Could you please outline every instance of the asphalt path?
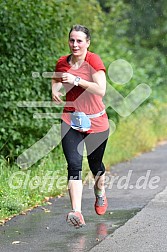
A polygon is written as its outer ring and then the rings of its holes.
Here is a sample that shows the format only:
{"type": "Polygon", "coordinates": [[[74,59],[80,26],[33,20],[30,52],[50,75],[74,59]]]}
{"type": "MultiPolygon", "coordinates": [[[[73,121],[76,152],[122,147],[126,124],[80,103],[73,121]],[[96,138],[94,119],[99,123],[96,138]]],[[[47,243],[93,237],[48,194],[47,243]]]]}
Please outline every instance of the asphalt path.
{"type": "Polygon", "coordinates": [[[51,199],[49,204],[45,206],[36,208],[24,215],[17,216],[10,220],[5,225],[0,227],[0,251],[4,252],[53,251],[59,252],[88,251],[108,251],[117,252],[122,251],[126,252],[141,251],[161,251],[167,251],[167,242],[162,243],[162,239],[167,237],[165,225],[167,222],[167,218],[165,215],[167,207],[166,203],[167,199],[166,195],[167,191],[165,188],[167,184],[167,144],[157,146],[154,150],[136,157],[130,161],[118,164],[111,168],[111,171],[106,174],[106,189],[109,205],[107,212],[104,216],[97,216],[94,211],[94,197],[91,178],[84,187],[82,212],[85,218],[86,226],[81,229],[75,229],[67,225],[66,220],[66,215],[70,209],[70,204],[68,195],[64,197],[51,199]]]}

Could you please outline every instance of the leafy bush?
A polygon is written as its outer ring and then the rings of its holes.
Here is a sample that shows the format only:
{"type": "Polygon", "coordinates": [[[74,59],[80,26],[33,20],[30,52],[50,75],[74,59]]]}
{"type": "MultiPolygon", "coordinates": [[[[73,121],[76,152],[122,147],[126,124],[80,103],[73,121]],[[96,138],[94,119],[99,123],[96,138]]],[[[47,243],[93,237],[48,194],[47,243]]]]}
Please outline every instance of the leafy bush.
{"type": "MultiPolygon", "coordinates": [[[[50,80],[42,78],[42,73],[46,71],[53,72],[55,64],[62,51],[68,50],[66,41],[67,29],[69,29],[70,15],[70,6],[68,1],[56,1],[52,0],[48,1],[25,1],[27,0],[20,1],[2,0],[0,4],[0,51],[1,57],[0,62],[1,66],[0,71],[1,78],[0,97],[1,115],[2,119],[0,123],[0,131],[2,136],[0,140],[1,148],[1,153],[6,157],[12,157],[18,154],[24,148],[30,146],[33,142],[44,134],[53,122],[47,121],[44,122],[32,120],[32,113],[39,110],[38,108],[32,109],[23,108],[16,105],[18,101],[51,101],[51,93],[50,80]],[[40,77],[36,79],[32,77],[33,72],[38,72],[40,77]]],[[[41,112],[46,109],[40,109],[41,112]]]]}

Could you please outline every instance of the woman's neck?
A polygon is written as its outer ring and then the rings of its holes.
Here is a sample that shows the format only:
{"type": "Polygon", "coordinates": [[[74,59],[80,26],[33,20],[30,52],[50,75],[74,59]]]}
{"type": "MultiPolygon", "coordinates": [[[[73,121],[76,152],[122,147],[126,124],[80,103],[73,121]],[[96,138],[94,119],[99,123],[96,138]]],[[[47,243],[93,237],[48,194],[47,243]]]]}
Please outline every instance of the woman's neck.
{"type": "Polygon", "coordinates": [[[76,64],[74,63],[79,62],[85,60],[86,54],[87,54],[87,50],[84,52],[85,53],[79,56],[74,56],[72,53],[71,58],[72,63],[76,64]]]}
{"type": "Polygon", "coordinates": [[[80,56],[77,56],[79,57],[72,55],[74,54],[71,55],[70,62],[69,62],[72,67],[76,69],[77,69],[81,66],[85,59],[87,52],[87,50],[85,53],[80,56]]]}

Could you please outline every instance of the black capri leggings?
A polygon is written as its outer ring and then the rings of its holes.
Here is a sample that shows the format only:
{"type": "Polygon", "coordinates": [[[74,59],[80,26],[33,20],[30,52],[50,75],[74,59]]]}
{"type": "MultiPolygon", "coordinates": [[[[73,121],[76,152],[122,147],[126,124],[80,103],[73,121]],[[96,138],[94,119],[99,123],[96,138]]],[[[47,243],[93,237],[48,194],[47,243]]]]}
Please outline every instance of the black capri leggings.
{"type": "Polygon", "coordinates": [[[86,147],[88,163],[91,170],[94,176],[100,176],[104,174],[105,170],[105,169],[104,165],[102,161],[107,141],[108,140],[109,130],[103,132],[97,133],[86,133],[75,130],[63,121],[61,126],[61,130],[62,144],[64,154],[67,161],[68,167],[67,166],[68,172],[68,180],[80,180],[81,178],[82,164],[83,156],[84,144],[85,142],[86,147]]]}

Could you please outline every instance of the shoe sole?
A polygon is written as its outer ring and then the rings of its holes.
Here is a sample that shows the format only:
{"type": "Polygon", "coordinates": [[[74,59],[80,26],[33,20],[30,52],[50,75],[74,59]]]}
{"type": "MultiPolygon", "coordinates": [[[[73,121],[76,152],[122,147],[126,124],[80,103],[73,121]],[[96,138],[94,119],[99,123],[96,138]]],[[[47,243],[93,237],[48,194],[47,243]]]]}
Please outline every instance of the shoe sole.
{"type": "Polygon", "coordinates": [[[67,221],[66,219],[67,223],[71,226],[74,226],[76,228],[80,228],[85,226],[86,224],[85,223],[81,223],[79,217],[75,216],[77,215],[71,214],[67,217],[67,221]]]}

